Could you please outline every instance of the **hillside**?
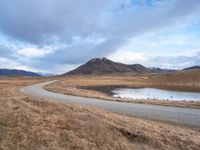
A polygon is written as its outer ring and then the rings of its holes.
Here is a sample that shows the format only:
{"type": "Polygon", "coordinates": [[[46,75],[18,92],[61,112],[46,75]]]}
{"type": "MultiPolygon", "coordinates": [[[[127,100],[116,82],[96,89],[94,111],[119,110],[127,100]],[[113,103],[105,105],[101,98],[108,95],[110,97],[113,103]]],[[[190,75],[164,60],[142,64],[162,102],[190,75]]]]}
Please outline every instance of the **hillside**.
{"type": "Polygon", "coordinates": [[[158,82],[173,83],[197,83],[199,81],[200,83],[200,70],[186,70],[182,71],[177,71],[172,73],[168,73],[155,76],[153,78],[149,79],[154,82],[158,82]]]}
{"type": "Polygon", "coordinates": [[[114,62],[108,59],[104,58],[100,59],[102,58],[95,58],[89,61],[85,64],[81,66],[76,69],[69,72],[66,74],[80,74],[78,75],[83,74],[102,74],[119,73],[130,72],[134,72],[133,70],[126,65],[125,64],[117,63],[114,62]]]}
{"type": "Polygon", "coordinates": [[[200,66],[193,66],[188,68],[182,69],[185,70],[193,70],[200,69],[200,66]]]}
{"type": "Polygon", "coordinates": [[[135,64],[133,65],[127,65],[131,70],[137,73],[149,73],[152,71],[150,69],[143,66],[139,64],[135,64]]]}
{"type": "Polygon", "coordinates": [[[95,58],[91,60],[77,68],[63,75],[87,75],[92,74],[96,75],[105,74],[125,73],[156,73],[157,70],[158,70],[159,74],[160,73],[164,71],[166,72],[168,70],[159,69],[153,69],[145,67],[139,64],[137,64],[129,65],[116,62],[114,62],[106,58],[95,58]]]}
{"type": "Polygon", "coordinates": [[[200,70],[185,70],[181,71],[177,71],[172,73],[158,74],[153,76],[146,80],[146,84],[148,84],[152,87],[162,88],[171,90],[182,91],[200,92],[200,70]]]}
{"type": "Polygon", "coordinates": [[[168,73],[178,71],[174,69],[163,69],[156,67],[158,68],[154,67],[151,67],[153,68],[149,68],[152,73],[168,73]]]}
{"type": "Polygon", "coordinates": [[[37,77],[38,76],[42,76],[40,74],[28,71],[21,70],[11,69],[0,69],[0,76],[33,76],[37,77]]]}
{"type": "Polygon", "coordinates": [[[164,73],[176,71],[174,70],[163,69],[157,68],[148,68],[139,64],[137,64],[129,65],[116,62],[114,62],[106,58],[95,58],[91,60],[77,68],[62,75],[87,75],[91,74],[95,75],[106,74],[125,73],[146,73],[164,73]]]}

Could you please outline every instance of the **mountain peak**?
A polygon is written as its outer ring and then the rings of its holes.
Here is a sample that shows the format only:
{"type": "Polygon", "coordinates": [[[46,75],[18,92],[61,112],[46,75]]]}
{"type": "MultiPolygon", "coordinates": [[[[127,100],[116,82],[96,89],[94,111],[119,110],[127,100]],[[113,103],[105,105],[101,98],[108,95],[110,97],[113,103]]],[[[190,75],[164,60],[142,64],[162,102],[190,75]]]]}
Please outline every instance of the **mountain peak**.
{"type": "Polygon", "coordinates": [[[104,57],[100,58],[94,58],[89,61],[90,62],[105,61],[112,61],[104,57]]]}
{"type": "Polygon", "coordinates": [[[158,73],[168,72],[168,70],[162,69],[153,69],[147,68],[144,66],[140,64],[136,64],[130,65],[114,62],[104,57],[100,58],[96,58],[92,59],[86,63],[75,69],[63,75],[91,75],[108,74],[125,73],[158,73]]]}
{"type": "Polygon", "coordinates": [[[110,61],[110,60],[104,57],[102,57],[102,60],[105,61],[110,61]]]}
{"type": "Polygon", "coordinates": [[[89,61],[87,62],[95,62],[100,60],[100,58],[94,58],[89,61]]]}
{"type": "Polygon", "coordinates": [[[138,68],[137,64],[136,66],[128,65],[120,63],[114,62],[104,57],[100,58],[96,58],[92,59],[83,65],[77,68],[76,69],[69,72],[66,74],[79,74],[77,75],[86,74],[107,74],[124,73],[142,73],[146,71],[147,73],[148,69],[141,65],[138,68]],[[142,69],[141,71],[139,70],[142,69]]]}

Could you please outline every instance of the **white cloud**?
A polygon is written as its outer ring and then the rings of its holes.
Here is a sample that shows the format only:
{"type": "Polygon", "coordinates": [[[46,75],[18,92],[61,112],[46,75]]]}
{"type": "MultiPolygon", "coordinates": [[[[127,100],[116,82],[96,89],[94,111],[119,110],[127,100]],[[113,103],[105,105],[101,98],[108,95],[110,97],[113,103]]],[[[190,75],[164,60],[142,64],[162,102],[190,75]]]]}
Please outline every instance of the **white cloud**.
{"type": "Polygon", "coordinates": [[[43,57],[48,54],[52,53],[54,51],[51,49],[44,49],[30,48],[22,48],[24,49],[17,50],[17,54],[27,57],[31,58],[34,57],[43,57]]]}
{"type": "Polygon", "coordinates": [[[196,56],[197,54],[200,50],[200,37],[198,33],[199,28],[200,27],[195,25],[197,24],[193,22],[193,24],[183,26],[165,28],[165,29],[158,31],[153,31],[149,33],[141,35],[137,37],[133,37],[128,40],[120,49],[122,51],[129,51],[135,53],[142,53],[146,55],[144,56],[152,57],[165,56],[171,57],[176,56],[174,57],[183,56],[189,57],[196,56]]]}
{"type": "Polygon", "coordinates": [[[114,61],[115,61],[128,64],[139,63],[145,63],[143,62],[147,61],[147,57],[142,53],[135,53],[135,52],[119,50],[119,51],[116,52],[108,56],[108,58],[114,61]]]}
{"type": "Polygon", "coordinates": [[[84,44],[89,44],[98,45],[106,41],[106,38],[103,37],[99,35],[95,34],[92,34],[86,37],[77,36],[73,36],[72,41],[73,39],[73,44],[72,42],[73,45],[84,44]]]}
{"type": "MultiPolygon", "coordinates": [[[[199,18],[200,8],[200,1],[194,0],[173,0],[169,1],[165,0],[155,0],[152,5],[150,0],[102,0],[98,1],[90,0],[83,1],[77,0],[62,0],[58,1],[54,0],[36,0],[32,1],[22,0],[4,0],[0,6],[0,47],[0,53],[1,57],[6,57],[22,64],[35,68],[43,70],[51,70],[53,72],[60,68],[59,70],[65,70],[73,64],[78,64],[94,57],[101,57],[109,55],[110,59],[126,63],[149,63],[149,58],[159,56],[166,56],[170,57],[174,55],[178,56],[182,55],[189,56],[193,53],[199,50],[199,36],[190,38],[191,36],[185,33],[190,33],[190,27],[200,22],[199,18]],[[175,27],[180,28],[188,28],[182,34],[176,31],[175,27]],[[172,30],[166,34],[157,33],[167,28],[172,30]],[[3,36],[10,37],[3,40],[2,39],[3,36]],[[173,34],[177,32],[178,37],[173,34]],[[153,35],[148,36],[149,32],[153,35]],[[131,41],[127,39],[133,38],[131,41]]],[[[192,35],[198,33],[198,28],[192,35]]]]}
{"type": "Polygon", "coordinates": [[[27,66],[25,66],[19,63],[12,60],[6,58],[0,57],[0,68],[13,69],[17,69],[31,71],[38,71],[36,70],[35,70],[27,66]]]}
{"type": "Polygon", "coordinates": [[[53,73],[62,74],[63,74],[76,68],[82,64],[67,64],[65,65],[64,65],[60,66],[62,65],[54,66],[54,70],[55,72],[53,73]]]}

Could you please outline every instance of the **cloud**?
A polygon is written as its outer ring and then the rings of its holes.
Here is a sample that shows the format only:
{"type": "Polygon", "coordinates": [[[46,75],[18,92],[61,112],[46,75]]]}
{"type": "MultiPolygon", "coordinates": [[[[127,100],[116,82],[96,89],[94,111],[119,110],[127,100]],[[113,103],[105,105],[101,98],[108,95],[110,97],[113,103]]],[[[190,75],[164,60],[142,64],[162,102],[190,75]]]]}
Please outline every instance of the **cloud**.
{"type": "Polygon", "coordinates": [[[189,55],[185,54],[181,54],[168,56],[162,56],[164,55],[156,56],[145,55],[144,53],[136,53],[128,51],[119,51],[107,57],[110,59],[114,61],[115,61],[127,64],[132,64],[139,63],[145,66],[150,67],[156,67],[172,69],[182,69],[193,66],[198,65],[200,61],[200,51],[198,51],[195,53],[189,55]]]}
{"type": "Polygon", "coordinates": [[[147,57],[142,53],[138,53],[127,51],[118,51],[108,56],[108,58],[114,61],[121,62],[128,64],[141,63],[145,63],[143,62],[147,61],[147,57]]]}
{"type": "Polygon", "coordinates": [[[200,60],[199,54],[198,54],[194,56],[182,56],[170,57],[166,57],[162,56],[153,58],[150,60],[149,61],[149,65],[154,66],[158,64],[159,64],[159,67],[163,68],[180,69],[184,69],[188,67],[194,66],[199,64],[200,60]]]}
{"type": "Polygon", "coordinates": [[[44,49],[30,48],[22,48],[24,49],[20,49],[16,51],[16,53],[22,56],[29,57],[27,58],[39,57],[43,57],[48,54],[53,52],[53,50],[51,49],[46,49],[42,50],[44,49]]]}
{"type": "Polygon", "coordinates": [[[149,67],[155,66],[154,67],[170,68],[179,69],[195,65],[199,65],[199,61],[200,43],[199,44],[200,38],[198,32],[200,28],[196,26],[194,22],[190,22],[190,26],[181,26],[170,28],[163,29],[162,31],[158,31],[141,35],[130,39],[121,47],[115,52],[107,56],[112,60],[124,63],[130,64],[139,63],[149,67]]]}
{"type": "Polygon", "coordinates": [[[4,33],[16,38],[22,40],[35,43],[45,42],[49,40],[48,38],[56,37],[68,39],[71,39],[73,35],[80,34],[80,31],[83,35],[88,32],[92,32],[93,30],[99,28],[96,21],[100,16],[102,11],[104,11],[107,7],[107,3],[105,0],[97,1],[89,0],[85,1],[73,0],[75,1],[65,0],[46,0],[40,1],[42,0],[36,0],[29,2],[25,0],[2,0],[0,7],[0,21],[1,19],[0,27],[4,33]]]}
{"type": "Polygon", "coordinates": [[[137,33],[143,32],[171,24],[179,17],[184,17],[196,11],[200,8],[200,2],[195,0],[177,0],[157,2],[157,5],[146,9],[146,7],[134,7],[136,2],[128,0],[124,1],[120,0],[116,2],[113,0],[108,1],[104,0],[98,1],[89,0],[83,1],[73,0],[75,1],[63,0],[58,1],[54,0],[36,0],[29,2],[25,0],[2,0],[0,7],[0,29],[5,33],[17,39],[25,41],[41,43],[46,42],[52,38],[57,37],[61,40],[71,40],[74,36],[86,36],[95,33],[101,33],[108,36],[123,36],[127,34],[131,36],[137,33]],[[119,9],[121,13],[117,13],[119,9]],[[124,5],[123,9],[120,7],[124,5]]]}
{"type": "MultiPolygon", "coordinates": [[[[0,53],[4,53],[3,56],[7,58],[13,57],[17,63],[28,65],[27,66],[48,71],[50,66],[55,66],[50,69],[56,70],[56,67],[66,67],[66,65],[74,65],[82,63],[94,57],[111,56],[115,56],[122,60],[128,57],[127,62],[133,62],[137,60],[145,60],[146,55],[152,50],[146,52],[138,50],[129,52],[128,54],[125,53],[122,55],[116,53],[133,38],[151,33],[153,34],[166,28],[170,28],[190,23],[191,18],[196,19],[200,12],[200,1],[194,0],[150,0],[152,1],[144,0],[140,1],[136,0],[99,0],[101,1],[87,0],[83,1],[77,0],[36,0],[32,1],[22,0],[2,0],[0,7],[0,40],[2,36],[9,37],[8,45],[0,42],[0,47],[6,47],[9,52],[0,49],[0,53]]],[[[176,39],[172,41],[178,43],[181,45],[182,41],[176,39]]]]}
{"type": "Polygon", "coordinates": [[[18,69],[23,70],[34,71],[38,71],[33,69],[32,68],[21,64],[14,61],[13,60],[1,57],[0,58],[0,68],[11,69],[18,69]]]}

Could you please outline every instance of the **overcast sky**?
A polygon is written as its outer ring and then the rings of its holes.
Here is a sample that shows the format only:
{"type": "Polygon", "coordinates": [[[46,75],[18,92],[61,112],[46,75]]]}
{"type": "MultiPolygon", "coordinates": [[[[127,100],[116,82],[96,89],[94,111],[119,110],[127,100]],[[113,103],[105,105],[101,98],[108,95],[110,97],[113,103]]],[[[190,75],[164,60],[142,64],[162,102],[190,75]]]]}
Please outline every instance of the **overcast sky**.
{"type": "Polygon", "coordinates": [[[34,0],[30,1],[26,0],[0,0],[0,68],[8,68],[23,69],[33,71],[51,73],[63,73],[95,57],[106,57],[114,61],[130,64],[139,63],[149,67],[155,67],[179,69],[195,65],[200,65],[200,0],[34,0]]]}

